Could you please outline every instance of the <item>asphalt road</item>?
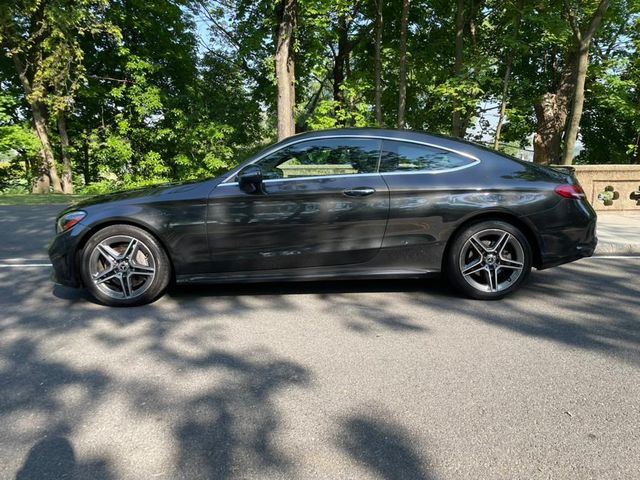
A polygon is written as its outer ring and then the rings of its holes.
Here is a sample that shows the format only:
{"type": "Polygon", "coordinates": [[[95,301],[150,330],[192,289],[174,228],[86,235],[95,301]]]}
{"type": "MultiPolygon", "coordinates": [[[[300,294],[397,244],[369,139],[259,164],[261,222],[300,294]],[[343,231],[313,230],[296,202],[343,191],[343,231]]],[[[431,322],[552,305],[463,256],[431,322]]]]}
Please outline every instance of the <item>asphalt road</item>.
{"type": "MultiPolygon", "coordinates": [[[[640,258],[599,258],[532,274],[527,285],[516,294],[500,302],[479,302],[459,298],[438,280],[195,287],[175,289],[154,304],[132,309],[111,309],[92,303],[84,293],[50,284],[46,267],[0,267],[0,479],[47,479],[312,478],[325,479],[637,479],[640,466],[640,258]]],[[[0,207],[0,264],[30,264],[46,258],[43,249],[52,231],[54,208],[39,207],[0,207]]]]}

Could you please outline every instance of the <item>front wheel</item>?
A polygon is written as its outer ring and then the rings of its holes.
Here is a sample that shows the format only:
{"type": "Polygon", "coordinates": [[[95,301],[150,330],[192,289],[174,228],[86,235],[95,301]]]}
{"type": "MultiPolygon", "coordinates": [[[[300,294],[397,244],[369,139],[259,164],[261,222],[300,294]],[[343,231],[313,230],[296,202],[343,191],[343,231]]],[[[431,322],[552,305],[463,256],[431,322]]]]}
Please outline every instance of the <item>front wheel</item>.
{"type": "Polygon", "coordinates": [[[447,273],[452,284],[466,295],[476,299],[499,299],[516,290],[523,282],[531,271],[532,255],[530,244],[520,230],[508,223],[501,221],[484,221],[470,226],[458,234],[448,252],[447,263],[447,273]]]}
{"type": "Polygon", "coordinates": [[[130,225],[113,225],[100,230],[89,239],[82,252],[80,270],[83,284],[97,300],[104,304],[112,306],[134,306],[151,302],[163,293],[169,283],[171,268],[168,258],[164,250],[154,237],[144,230],[130,225]]]}

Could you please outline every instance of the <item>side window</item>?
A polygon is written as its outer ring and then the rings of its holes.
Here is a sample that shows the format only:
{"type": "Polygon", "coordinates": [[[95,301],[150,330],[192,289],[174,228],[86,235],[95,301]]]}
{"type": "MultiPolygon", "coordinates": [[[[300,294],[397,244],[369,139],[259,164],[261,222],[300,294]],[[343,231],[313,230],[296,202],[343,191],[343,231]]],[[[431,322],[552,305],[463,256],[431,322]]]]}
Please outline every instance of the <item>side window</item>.
{"type": "Polygon", "coordinates": [[[262,170],[263,178],[268,179],[291,178],[301,177],[376,173],[380,150],[380,141],[371,139],[339,138],[332,139],[312,140],[298,143],[281,149],[262,159],[258,163],[262,170]]]}
{"type": "Polygon", "coordinates": [[[380,172],[438,171],[461,167],[473,163],[474,160],[459,154],[450,151],[428,146],[399,141],[384,141],[382,150],[380,166],[380,172]]]}

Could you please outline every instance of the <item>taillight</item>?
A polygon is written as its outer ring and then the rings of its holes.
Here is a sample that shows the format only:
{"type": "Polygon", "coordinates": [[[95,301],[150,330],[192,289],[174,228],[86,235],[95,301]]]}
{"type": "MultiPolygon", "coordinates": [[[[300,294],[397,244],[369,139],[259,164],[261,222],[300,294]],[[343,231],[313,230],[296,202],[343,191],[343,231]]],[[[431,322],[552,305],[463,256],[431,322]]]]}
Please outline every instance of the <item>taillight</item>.
{"type": "Polygon", "coordinates": [[[565,198],[576,199],[582,199],[586,197],[582,188],[579,184],[569,185],[571,184],[562,184],[564,185],[559,185],[555,188],[555,192],[561,196],[565,198]]]}

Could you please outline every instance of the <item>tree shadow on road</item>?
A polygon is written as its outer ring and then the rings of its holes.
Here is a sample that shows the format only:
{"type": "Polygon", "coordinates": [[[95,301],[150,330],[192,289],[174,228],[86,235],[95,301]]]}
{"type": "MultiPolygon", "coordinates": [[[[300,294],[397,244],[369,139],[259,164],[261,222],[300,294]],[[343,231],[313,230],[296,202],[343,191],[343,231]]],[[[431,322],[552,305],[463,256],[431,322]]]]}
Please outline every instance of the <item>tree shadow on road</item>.
{"type": "Polygon", "coordinates": [[[218,354],[203,360],[202,365],[224,364],[231,372],[234,379],[215,388],[206,394],[191,399],[184,404],[173,406],[184,412],[175,430],[175,434],[180,444],[178,463],[178,470],[187,478],[231,478],[236,473],[258,477],[268,472],[288,473],[292,475],[293,461],[284,454],[273,437],[280,427],[280,418],[271,398],[281,389],[296,386],[306,386],[309,382],[309,372],[295,363],[279,360],[249,360],[218,354]]]}
{"type": "Polygon", "coordinates": [[[640,364],[640,261],[632,259],[626,269],[614,260],[602,259],[590,259],[550,270],[534,271],[522,289],[499,301],[489,302],[463,299],[446,303],[434,302],[430,305],[437,311],[449,314],[453,313],[459,318],[482,322],[528,336],[537,337],[576,348],[594,351],[619,358],[636,365],[640,364]],[[597,268],[598,275],[593,274],[597,268]]]}
{"type": "MultiPolygon", "coordinates": [[[[640,366],[639,289],[633,273],[605,260],[599,260],[600,275],[593,275],[594,263],[582,262],[546,272],[535,272],[520,293],[498,302],[481,302],[459,298],[438,280],[372,281],[178,287],[156,303],[133,309],[112,309],[88,302],[84,292],[51,287],[45,274],[28,281],[16,282],[4,272],[0,277],[0,386],[0,422],[8,449],[0,453],[0,462],[19,458],[25,463],[12,470],[32,472],[29,449],[41,452],[42,433],[75,442],[85,423],[92,423],[96,414],[114,402],[123,404],[120,414],[130,430],[159,417],[168,429],[165,435],[148,441],[171,444],[175,451],[173,474],[187,478],[222,478],[260,476],[260,471],[292,478],[298,473],[295,459],[289,457],[277,440],[285,427],[277,397],[287,390],[312,388],[315,373],[307,366],[275,353],[268,345],[228,346],[221,341],[230,322],[251,322],[247,328],[259,327],[265,312],[277,321],[279,313],[299,318],[301,329],[308,320],[301,313],[300,294],[330,321],[338,322],[346,335],[385,331],[406,335],[422,335],[441,321],[480,322],[511,332],[623,359],[640,366]],[[38,423],[37,428],[25,427],[29,422],[38,423]],[[396,311],[400,298],[404,311],[396,311]],[[556,309],[545,309],[553,301],[556,309]]],[[[340,422],[342,451],[382,479],[431,478],[423,452],[416,451],[417,442],[398,425],[358,414],[340,422]]],[[[97,460],[76,455],[75,464],[104,478],[123,476],[117,470],[117,459],[108,457],[109,446],[97,447],[97,460]]]]}
{"type": "Polygon", "coordinates": [[[268,298],[270,307],[276,310],[291,311],[294,307],[289,299],[299,295],[309,295],[321,301],[324,306],[323,310],[341,321],[345,328],[358,333],[368,334],[380,329],[385,330],[413,333],[426,332],[428,327],[396,309],[388,297],[382,296],[373,297],[369,295],[365,297],[359,294],[382,293],[395,293],[408,296],[423,295],[434,295],[439,296],[456,295],[438,276],[423,279],[363,280],[351,280],[240,284],[200,285],[179,285],[171,289],[167,295],[178,302],[190,302],[200,299],[234,299],[237,308],[245,308],[247,298],[268,298]]]}
{"type": "MultiPolygon", "coordinates": [[[[114,459],[95,460],[77,457],[71,445],[72,439],[92,434],[85,429],[87,423],[100,428],[99,418],[109,417],[111,406],[122,404],[127,427],[136,430],[137,421],[143,429],[151,419],[161,419],[170,429],[166,436],[139,440],[175,447],[172,471],[167,474],[187,478],[229,478],[267,471],[292,477],[295,462],[284,453],[273,437],[281,430],[281,414],[274,399],[283,389],[306,388],[312,380],[312,373],[301,364],[282,358],[265,349],[248,348],[240,351],[224,350],[211,334],[223,323],[213,320],[217,317],[241,318],[255,308],[249,297],[226,298],[212,304],[186,298],[134,309],[111,309],[84,301],[82,292],[57,297],[58,304],[53,308],[41,283],[22,286],[12,291],[13,298],[0,300],[4,314],[0,319],[0,420],[3,430],[0,440],[11,447],[0,452],[0,463],[9,464],[22,457],[23,465],[14,467],[19,479],[45,478],[116,478],[114,459]],[[136,368],[141,359],[149,362],[143,374],[127,377],[127,368],[136,368]],[[200,322],[188,323],[183,320],[199,318],[200,322]],[[85,359],[83,349],[89,350],[85,359]]],[[[95,448],[108,459],[110,444],[121,441],[104,434],[95,448]]],[[[284,297],[272,303],[271,308],[290,309],[284,297]]],[[[125,419],[116,417],[114,427],[107,423],[107,429],[114,428],[125,419]]],[[[0,277],[0,287],[10,288],[11,282],[3,283],[0,277]]]]}
{"type": "Polygon", "coordinates": [[[342,429],[339,434],[339,446],[361,465],[372,472],[379,478],[386,480],[432,480],[436,478],[426,471],[424,453],[416,451],[415,447],[418,443],[402,428],[389,422],[360,415],[356,415],[345,419],[341,425],[342,429]]]}
{"type": "Polygon", "coordinates": [[[30,450],[24,463],[16,475],[15,480],[68,480],[75,479],[108,480],[115,478],[109,470],[107,461],[103,459],[93,459],[83,462],[78,462],[73,446],[67,438],[59,436],[45,438],[34,445],[30,450]]]}

